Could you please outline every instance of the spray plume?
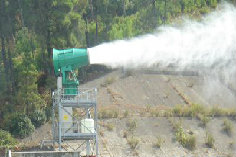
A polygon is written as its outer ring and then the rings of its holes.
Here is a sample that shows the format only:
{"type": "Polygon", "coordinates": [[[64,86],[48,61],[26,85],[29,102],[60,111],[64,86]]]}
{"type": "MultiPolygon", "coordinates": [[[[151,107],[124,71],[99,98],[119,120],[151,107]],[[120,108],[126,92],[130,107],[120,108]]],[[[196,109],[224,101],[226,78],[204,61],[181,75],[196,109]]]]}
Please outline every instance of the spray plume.
{"type": "Polygon", "coordinates": [[[235,77],[236,71],[235,57],[236,51],[236,8],[229,4],[222,4],[213,12],[204,17],[200,22],[185,20],[185,21],[182,27],[176,27],[166,26],[160,27],[157,31],[152,34],[137,37],[127,40],[119,40],[99,45],[89,49],[90,55],[90,63],[104,64],[113,67],[123,67],[134,68],[142,66],[143,67],[148,67],[157,64],[162,67],[167,67],[170,65],[174,65],[183,69],[190,67],[203,67],[211,70],[209,71],[217,73],[220,72],[224,79],[235,77]]]}

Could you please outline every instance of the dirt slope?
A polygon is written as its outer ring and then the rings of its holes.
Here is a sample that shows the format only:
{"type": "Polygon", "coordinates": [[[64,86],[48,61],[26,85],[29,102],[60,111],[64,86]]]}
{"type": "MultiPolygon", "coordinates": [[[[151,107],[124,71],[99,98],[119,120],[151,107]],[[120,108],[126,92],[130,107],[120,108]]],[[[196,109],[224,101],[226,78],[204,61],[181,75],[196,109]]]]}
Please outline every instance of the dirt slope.
{"type": "MultiPolygon", "coordinates": [[[[196,103],[211,107],[217,105],[223,108],[236,108],[236,96],[230,89],[218,81],[214,81],[206,77],[196,75],[192,76],[175,75],[158,73],[148,74],[137,72],[127,72],[125,73],[121,70],[117,70],[81,85],[80,88],[85,88],[96,87],[98,90],[97,100],[99,109],[106,108],[116,109],[120,112],[127,110],[131,114],[126,118],[116,118],[104,120],[100,120],[99,132],[103,134],[99,139],[99,148],[101,156],[138,156],[142,157],[151,156],[163,156],[167,157],[178,156],[229,156],[236,156],[235,149],[235,142],[232,140],[235,139],[235,119],[231,119],[233,126],[233,135],[228,137],[222,130],[222,125],[225,118],[212,118],[206,128],[201,127],[198,119],[180,118],[172,118],[176,120],[181,121],[185,130],[191,130],[197,137],[197,146],[196,150],[192,151],[182,147],[175,139],[175,134],[169,118],[163,117],[151,117],[147,116],[141,117],[137,113],[139,108],[144,107],[148,105],[153,106],[157,106],[170,108],[177,104],[181,104],[196,103]],[[139,142],[136,149],[132,150],[127,142],[127,138],[124,138],[124,133],[127,128],[126,124],[129,119],[133,119],[138,123],[133,134],[128,136],[133,136],[138,138],[139,142]],[[206,132],[210,132],[215,139],[215,148],[206,148],[205,141],[206,132]],[[152,147],[159,135],[165,141],[160,149],[152,147]],[[110,132],[103,124],[112,124],[114,128],[110,132]]],[[[51,139],[51,132],[49,123],[36,131],[32,136],[21,141],[25,146],[37,146],[42,139],[51,139]]]]}

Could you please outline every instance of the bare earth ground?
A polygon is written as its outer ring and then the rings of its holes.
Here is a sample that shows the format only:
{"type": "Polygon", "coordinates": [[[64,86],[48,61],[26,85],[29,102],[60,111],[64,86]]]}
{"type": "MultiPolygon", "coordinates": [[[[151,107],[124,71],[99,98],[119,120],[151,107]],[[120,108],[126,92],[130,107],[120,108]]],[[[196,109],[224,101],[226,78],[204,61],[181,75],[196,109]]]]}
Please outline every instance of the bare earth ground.
{"type": "MultiPolygon", "coordinates": [[[[134,73],[124,74],[122,71],[118,70],[107,74],[97,79],[88,82],[79,87],[96,87],[98,90],[98,108],[117,109],[118,112],[122,113],[127,110],[130,115],[126,118],[113,118],[104,120],[100,120],[99,124],[111,124],[115,127],[110,131],[103,125],[99,126],[99,132],[103,134],[99,138],[99,150],[101,156],[138,156],[142,157],[159,156],[167,157],[178,156],[180,157],[195,156],[203,157],[208,156],[236,156],[235,141],[235,128],[236,126],[235,119],[229,118],[233,125],[233,134],[229,137],[222,129],[224,118],[212,118],[205,128],[200,125],[200,121],[196,119],[173,117],[169,119],[165,117],[152,117],[146,116],[140,117],[138,113],[138,109],[147,105],[165,107],[172,107],[177,104],[184,104],[188,103],[183,98],[183,96],[193,103],[201,104],[210,107],[217,105],[223,108],[236,108],[236,97],[234,93],[224,85],[218,81],[214,81],[208,78],[199,76],[189,76],[173,75],[134,73]],[[170,120],[181,121],[185,130],[191,130],[197,138],[197,145],[196,149],[192,151],[182,147],[175,139],[175,135],[170,120]],[[127,139],[123,137],[124,133],[127,128],[126,124],[130,119],[134,120],[138,123],[132,135],[129,134],[128,137],[137,137],[139,141],[136,149],[132,150],[127,142],[127,139]],[[210,132],[213,136],[215,140],[215,148],[208,148],[205,144],[205,140],[206,132],[210,132]],[[152,145],[156,142],[157,137],[161,137],[165,141],[160,148],[156,148],[152,145]]],[[[51,127],[48,122],[47,124],[37,129],[33,135],[25,139],[21,140],[21,145],[28,147],[38,146],[42,139],[51,139],[51,127]]]]}

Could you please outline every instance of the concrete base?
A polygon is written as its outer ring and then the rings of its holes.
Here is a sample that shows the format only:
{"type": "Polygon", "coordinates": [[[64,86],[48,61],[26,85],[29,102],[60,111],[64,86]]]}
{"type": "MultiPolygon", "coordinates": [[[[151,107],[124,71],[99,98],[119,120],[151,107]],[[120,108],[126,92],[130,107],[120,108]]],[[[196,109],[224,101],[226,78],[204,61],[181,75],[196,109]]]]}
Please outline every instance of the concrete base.
{"type": "Polygon", "coordinates": [[[10,155],[9,153],[9,157],[76,157],[80,157],[80,152],[65,152],[59,151],[61,152],[57,151],[36,151],[32,152],[11,152],[11,156],[10,155]]]}

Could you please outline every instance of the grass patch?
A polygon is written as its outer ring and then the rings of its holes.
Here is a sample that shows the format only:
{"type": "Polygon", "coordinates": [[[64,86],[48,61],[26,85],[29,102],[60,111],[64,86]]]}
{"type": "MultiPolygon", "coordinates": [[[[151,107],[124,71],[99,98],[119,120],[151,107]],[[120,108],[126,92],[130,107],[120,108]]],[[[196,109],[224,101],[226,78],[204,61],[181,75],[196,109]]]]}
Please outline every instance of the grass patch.
{"type": "Polygon", "coordinates": [[[206,132],[206,136],[205,141],[206,145],[210,148],[214,148],[215,139],[213,138],[215,137],[211,136],[213,135],[208,132],[206,132]]]}
{"type": "Polygon", "coordinates": [[[127,138],[128,137],[128,133],[129,132],[125,131],[123,133],[123,138],[127,138]]]}
{"type": "Polygon", "coordinates": [[[141,109],[139,113],[141,117],[145,117],[147,114],[146,110],[142,109],[142,111],[141,109]]]}
{"type": "Polygon", "coordinates": [[[223,109],[219,108],[219,107],[217,104],[215,107],[214,105],[211,109],[209,114],[212,116],[212,117],[225,115],[225,111],[223,109]]]}
{"type": "Polygon", "coordinates": [[[178,104],[177,106],[176,104],[172,110],[172,113],[176,116],[182,116],[183,114],[183,105],[178,104]]]}
{"type": "Polygon", "coordinates": [[[164,142],[165,144],[165,140],[159,136],[158,136],[155,143],[153,145],[154,147],[159,148],[161,147],[164,142]]]}
{"type": "Polygon", "coordinates": [[[232,135],[233,127],[232,122],[230,121],[231,120],[225,119],[223,123],[223,129],[230,137],[232,135]]]}
{"type": "Polygon", "coordinates": [[[146,104],[145,106],[145,110],[146,112],[150,112],[151,110],[151,105],[150,104],[146,104]]]}
{"type": "Polygon", "coordinates": [[[207,124],[210,120],[210,118],[205,115],[200,114],[196,117],[201,121],[201,125],[204,127],[206,127],[207,124]]]}
{"type": "Polygon", "coordinates": [[[115,110],[107,110],[103,109],[99,111],[98,114],[98,118],[101,119],[118,118],[117,117],[119,116],[119,112],[115,110]]]}
{"type": "Polygon", "coordinates": [[[179,127],[176,132],[176,139],[183,147],[188,149],[190,150],[194,150],[196,147],[196,137],[193,135],[191,135],[187,133],[185,133],[182,127],[179,127]]]}
{"type": "Polygon", "coordinates": [[[176,122],[169,119],[170,122],[173,127],[173,128],[175,132],[176,139],[183,147],[188,149],[190,150],[194,150],[196,147],[196,138],[192,131],[186,132],[184,130],[182,126],[182,125],[181,121],[176,122]]]}
{"type": "MultiPolygon", "coordinates": [[[[191,105],[175,105],[172,109],[166,110],[164,116],[168,117],[169,116],[186,117],[197,117],[198,119],[198,115],[209,116],[215,117],[216,116],[228,116],[235,117],[236,115],[236,109],[234,108],[228,109],[220,108],[217,106],[211,107],[213,108],[208,108],[202,105],[198,104],[193,104],[191,105]]],[[[207,120],[206,117],[202,117],[206,119],[202,119],[202,120],[206,120],[205,122],[207,122],[207,120]]]]}
{"type": "Polygon", "coordinates": [[[229,144],[229,148],[232,149],[236,148],[235,147],[235,142],[233,141],[232,140],[229,144]]]}
{"type": "Polygon", "coordinates": [[[108,123],[106,126],[107,130],[109,131],[113,131],[114,127],[115,126],[111,123],[108,123]]]}
{"type": "Polygon", "coordinates": [[[134,150],[136,149],[140,141],[139,139],[135,137],[132,137],[128,139],[127,142],[130,146],[131,149],[134,150]]]}
{"type": "Polygon", "coordinates": [[[199,114],[205,115],[207,112],[207,108],[204,108],[202,105],[198,104],[192,104],[191,106],[183,105],[175,105],[173,109],[172,108],[172,112],[174,116],[183,117],[195,117],[199,114]]]}
{"type": "Polygon", "coordinates": [[[135,120],[129,120],[128,122],[127,120],[126,127],[127,125],[127,130],[130,132],[134,132],[134,131],[137,127],[137,121],[135,120]]]}
{"type": "Polygon", "coordinates": [[[190,107],[189,115],[190,113],[191,117],[195,117],[199,114],[205,115],[207,112],[207,108],[206,108],[203,106],[199,104],[192,104],[190,107]]]}
{"type": "Polygon", "coordinates": [[[163,115],[166,117],[173,117],[174,115],[173,116],[173,112],[170,108],[170,110],[166,110],[163,115]]]}
{"type": "Polygon", "coordinates": [[[116,79],[113,77],[109,77],[104,80],[104,81],[101,85],[102,87],[106,87],[114,82],[115,82],[116,79]]]}
{"type": "Polygon", "coordinates": [[[129,113],[129,111],[127,109],[123,114],[124,118],[128,117],[129,113]]]}
{"type": "Polygon", "coordinates": [[[150,113],[152,117],[156,117],[161,116],[161,114],[159,110],[155,109],[151,109],[150,113]]]}
{"type": "Polygon", "coordinates": [[[101,137],[104,137],[104,132],[100,130],[99,133],[101,137]]]}

